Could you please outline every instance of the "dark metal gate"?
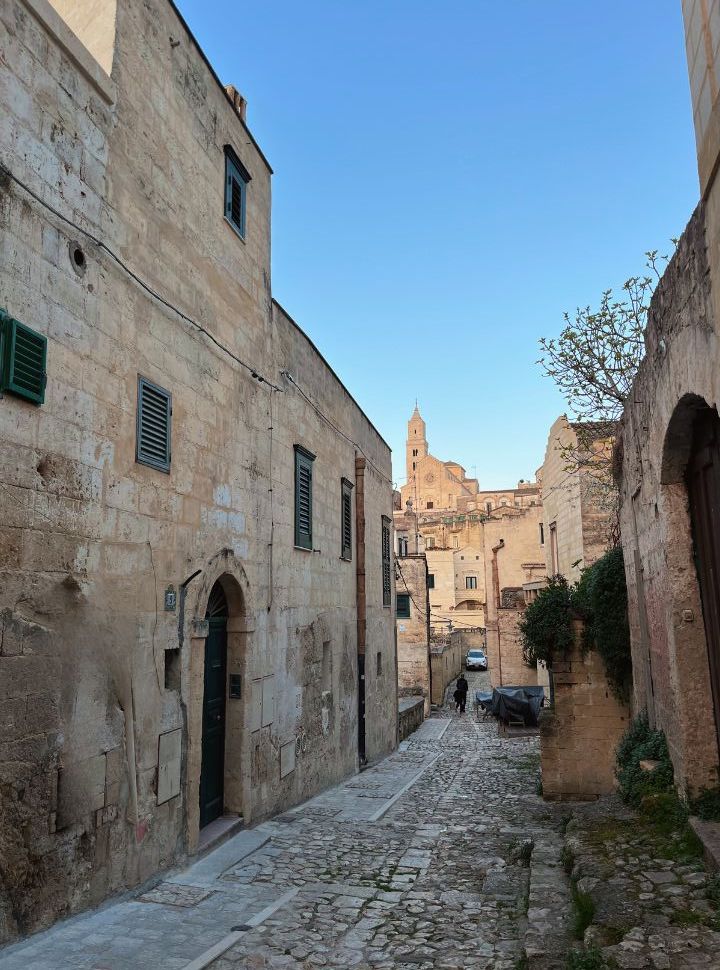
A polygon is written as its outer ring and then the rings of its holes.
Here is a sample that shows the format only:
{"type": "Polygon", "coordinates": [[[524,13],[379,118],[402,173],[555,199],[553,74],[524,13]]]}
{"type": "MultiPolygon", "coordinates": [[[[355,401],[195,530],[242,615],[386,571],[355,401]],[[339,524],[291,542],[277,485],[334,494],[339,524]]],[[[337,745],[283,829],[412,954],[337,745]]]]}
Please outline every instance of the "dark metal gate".
{"type": "Polygon", "coordinates": [[[200,783],[200,828],[205,826],[224,813],[224,775],[227,660],[227,630],[228,608],[222,588],[217,582],[212,591],[206,616],[209,624],[209,630],[205,645],[202,745],[202,761],[200,783]]]}
{"type": "Polygon", "coordinates": [[[687,482],[693,533],[695,561],[699,580],[708,653],[712,694],[718,743],[720,749],[720,418],[714,409],[707,408],[699,412],[693,427],[692,453],[687,468],[687,482]]]}

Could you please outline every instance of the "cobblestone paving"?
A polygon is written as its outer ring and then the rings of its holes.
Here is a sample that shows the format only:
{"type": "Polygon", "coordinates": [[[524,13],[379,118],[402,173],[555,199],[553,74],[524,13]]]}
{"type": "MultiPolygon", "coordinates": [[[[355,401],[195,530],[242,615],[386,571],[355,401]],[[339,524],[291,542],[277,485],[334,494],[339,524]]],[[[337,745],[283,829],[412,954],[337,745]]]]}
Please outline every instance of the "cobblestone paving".
{"type": "Polygon", "coordinates": [[[625,807],[614,797],[590,805],[576,807],[567,829],[565,856],[578,892],[592,902],[592,920],[584,935],[587,945],[601,950],[607,965],[625,970],[718,970],[720,963],[720,880],[711,878],[705,870],[698,845],[693,838],[665,832],[625,807]]]}
{"type": "MultiPolygon", "coordinates": [[[[449,725],[438,741],[435,717],[407,741],[405,756],[437,758],[414,785],[374,824],[366,825],[349,818],[317,818],[302,811],[291,826],[276,825],[271,844],[226,877],[256,884],[295,885],[303,887],[293,902],[243,938],[212,965],[214,969],[352,967],[364,968],[473,968],[477,970],[513,970],[524,965],[526,948],[536,956],[531,967],[561,967],[567,947],[568,892],[560,864],[562,820],[536,796],[537,739],[500,739],[493,721],[477,721],[470,707],[465,715],[452,715],[449,725]],[[532,857],[550,842],[552,859],[542,859],[533,879],[532,857]]],[[[376,784],[362,775],[355,783],[359,787],[376,784]]],[[[471,692],[481,681],[479,675],[471,675],[471,692]]]]}
{"type": "MultiPolygon", "coordinates": [[[[563,840],[561,814],[535,794],[538,764],[538,738],[500,738],[493,720],[477,720],[470,705],[464,716],[445,710],[433,716],[393,756],[317,798],[235,838],[181,873],[168,874],[154,890],[71,920],[0,953],[0,970],[177,970],[208,965],[214,969],[352,967],[364,970],[398,967],[490,970],[564,968],[569,918],[569,883],[560,863],[563,840]],[[225,952],[212,961],[202,956],[216,945],[225,952]]],[[[470,674],[471,693],[484,682],[484,675],[470,674]]]]}

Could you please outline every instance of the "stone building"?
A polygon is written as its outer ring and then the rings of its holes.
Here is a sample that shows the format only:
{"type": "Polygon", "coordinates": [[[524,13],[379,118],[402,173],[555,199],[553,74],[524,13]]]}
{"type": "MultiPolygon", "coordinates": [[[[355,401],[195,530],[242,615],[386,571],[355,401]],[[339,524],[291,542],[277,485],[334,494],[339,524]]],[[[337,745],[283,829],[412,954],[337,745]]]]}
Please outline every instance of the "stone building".
{"type": "Polygon", "coordinates": [[[399,697],[415,695],[425,698],[425,715],[429,714],[431,701],[430,638],[430,622],[428,576],[428,567],[425,554],[396,557],[396,618],[397,640],[398,688],[399,697]]]}
{"type": "Polygon", "coordinates": [[[612,530],[617,513],[610,467],[615,428],[608,422],[569,422],[565,415],[561,415],[550,428],[544,463],[539,473],[543,511],[542,534],[548,575],[562,574],[569,582],[578,581],[583,569],[593,564],[608,549],[612,530]]]}
{"type": "MultiPolygon", "coordinates": [[[[407,512],[410,501],[410,515],[418,515],[420,524],[445,524],[435,515],[426,515],[433,512],[490,514],[494,509],[509,507],[522,508],[539,503],[539,489],[536,483],[521,481],[516,489],[480,491],[477,478],[467,478],[465,469],[456,462],[441,460],[430,454],[426,433],[426,425],[416,407],[408,423],[408,436],[406,442],[406,483],[400,489],[400,509],[407,512]]],[[[419,532],[439,538],[432,530],[422,528],[419,532]]],[[[452,535],[448,532],[447,537],[452,545],[452,535]]]]}
{"type": "Polygon", "coordinates": [[[397,555],[425,552],[428,561],[431,619],[432,628],[437,633],[446,633],[452,627],[459,629],[484,628],[486,621],[486,557],[490,548],[487,543],[485,523],[495,521],[522,520],[523,542],[515,543],[507,555],[513,560],[510,572],[525,575],[521,568],[523,561],[537,563],[541,536],[540,483],[521,481],[515,489],[480,491],[477,479],[469,479],[458,463],[441,461],[430,454],[425,423],[416,407],[408,425],[406,448],[406,466],[407,482],[395,496],[394,526],[397,555]],[[534,553],[527,557],[528,542],[534,553]]]}
{"type": "Polygon", "coordinates": [[[542,507],[537,505],[522,510],[501,510],[483,522],[486,607],[486,642],[491,683],[496,686],[521,683],[530,685],[537,683],[537,671],[524,665],[518,625],[528,597],[525,590],[533,590],[545,580],[546,569],[541,539],[542,507]]]}
{"type": "Polygon", "coordinates": [[[0,8],[2,111],[0,118],[0,441],[0,940],[27,932],[147,878],[211,837],[224,815],[251,824],[311,795],[395,748],[397,717],[390,450],[313,345],[270,294],[270,167],[246,125],[244,101],[233,88],[224,88],[169,0],[8,0],[0,8]]]}
{"type": "Polygon", "coordinates": [[[615,460],[621,483],[621,526],[628,590],[633,657],[634,709],[647,710],[652,724],[665,730],[679,788],[694,791],[718,784],[720,721],[720,589],[718,582],[718,503],[720,499],[720,423],[717,408],[720,397],[720,187],[716,176],[720,162],[720,8],[698,0],[685,0],[683,8],[700,181],[701,199],[653,296],[645,336],[646,352],[623,415],[615,460]]]}

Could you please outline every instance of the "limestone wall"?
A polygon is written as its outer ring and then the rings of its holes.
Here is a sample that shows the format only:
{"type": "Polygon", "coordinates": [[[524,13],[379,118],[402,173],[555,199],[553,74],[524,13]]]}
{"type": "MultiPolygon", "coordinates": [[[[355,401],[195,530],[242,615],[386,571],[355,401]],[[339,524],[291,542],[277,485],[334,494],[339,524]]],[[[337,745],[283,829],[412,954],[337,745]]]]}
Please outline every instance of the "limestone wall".
{"type": "Polygon", "coordinates": [[[92,45],[112,50],[110,79],[43,0],[11,0],[0,10],[6,55],[0,67],[8,108],[0,118],[0,160],[42,198],[104,242],[177,311],[156,300],[104,251],[9,181],[0,183],[0,307],[48,337],[47,398],[40,408],[7,394],[0,403],[0,640],[0,939],[33,929],[146,878],[198,844],[206,610],[213,585],[220,581],[229,604],[228,672],[239,676],[240,696],[227,701],[224,809],[253,823],[339,780],[358,766],[358,593],[364,591],[366,746],[369,759],[393,750],[397,737],[395,601],[382,604],[382,517],[392,515],[390,450],[302,331],[270,297],[270,167],[169,3],[126,0],[112,19],[92,21],[92,45]],[[172,455],[169,475],[135,461],[138,375],[172,393],[172,455]],[[294,547],[294,451],[296,443],[313,453],[313,550],[294,547]],[[246,237],[243,242],[223,219],[224,148],[231,144],[249,173],[246,237]],[[353,482],[353,516],[357,512],[358,458],[364,458],[364,521],[353,520],[352,560],[341,560],[341,479],[353,482]],[[364,539],[364,569],[358,574],[358,538],[364,539]],[[75,241],[84,252],[81,270],[73,258],[75,241]]]}
{"type": "Polygon", "coordinates": [[[720,7],[715,0],[682,0],[688,67],[701,187],[704,194],[714,174],[715,162],[720,151],[720,128],[718,124],[718,113],[720,109],[717,98],[720,82],[720,7]]]}
{"type": "Polygon", "coordinates": [[[630,711],[613,694],[608,684],[601,658],[594,650],[583,654],[581,647],[582,627],[576,624],[576,646],[566,659],[553,661],[554,708],[543,710],[540,721],[541,758],[543,797],[550,800],[592,799],[613,792],[615,785],[615,750],[629,723],[630,711]]]}
{"type": "Polygon", "coordinates": [[[435,644],[432,648],[431,658],[432,672],[432,703],[436,705],[443,705],[447,686],[457,678],[462,670],[462,661],[466,650],[465,641],[454,633],[447,642],[435,644]]]}
{"type": "Polygon", "coordinates": [[[400,696],[419,695],[425,698],[426,715],[430,710],[430,658],[427,565],[425,555],[399,557],[396,564],[398,573],[395,592],[410,596],[409,603],[410,617],[397,617],[398,687],[400,696]]]}
{"type": "MultiPolygon", "coordinates": [[[[543,536],[545,557],[548,574],[561,573],[570,583],[578,581],[583,570],[594,563],[607,549],[614,516],[613,498],[598,481],[598,476],[585,467],[573,467],[573,457],[581,453],[578,442],[577,424],[571,424],[565,415],[561,415],[550,429],[542,473],[543,536]],[[570,449],[570,455],[563,450],[570,449]]],[[[608,462],[612,449],[612,438],[599,438],[591,444],[597,462],[608,462]]],[[[588,445],[589,432],[584,432],[582,444],[588,445]]]]}
{"type": "Polygon", "coordinates": [[[629,615],[633,656],[634,710],[647,710],[652,723],[666,732],[678,785],[694,790],[717,784],[718,750],[703,613],[696,567],[685,474],[690,454],[695,417],[720,401],[720,351],[708,247],[712,239],[703,203],[694,214],[652,299],[645,338],[646,350],[623,420],[617,451],[617,465],[621,480],[621,525],[629,601],[629,615]]]}

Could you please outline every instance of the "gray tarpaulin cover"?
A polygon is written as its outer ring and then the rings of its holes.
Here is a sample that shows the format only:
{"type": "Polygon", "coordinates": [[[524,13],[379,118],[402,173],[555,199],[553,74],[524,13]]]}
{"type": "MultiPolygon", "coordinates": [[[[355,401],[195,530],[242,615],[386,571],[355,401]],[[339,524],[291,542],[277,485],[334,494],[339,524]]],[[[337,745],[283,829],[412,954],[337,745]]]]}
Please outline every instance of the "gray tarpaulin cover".
{"type": "Polygon", "coordinates": [[[544,700],[544,688],[540,686],[507,686],[499,688],[494,688],[492,692],[476,691],[475,696],[476,703],[495,716],[506,721],[510,719],[522,719],[526,726],[536,726],[538,722],[538,716],[544,700]]]}

